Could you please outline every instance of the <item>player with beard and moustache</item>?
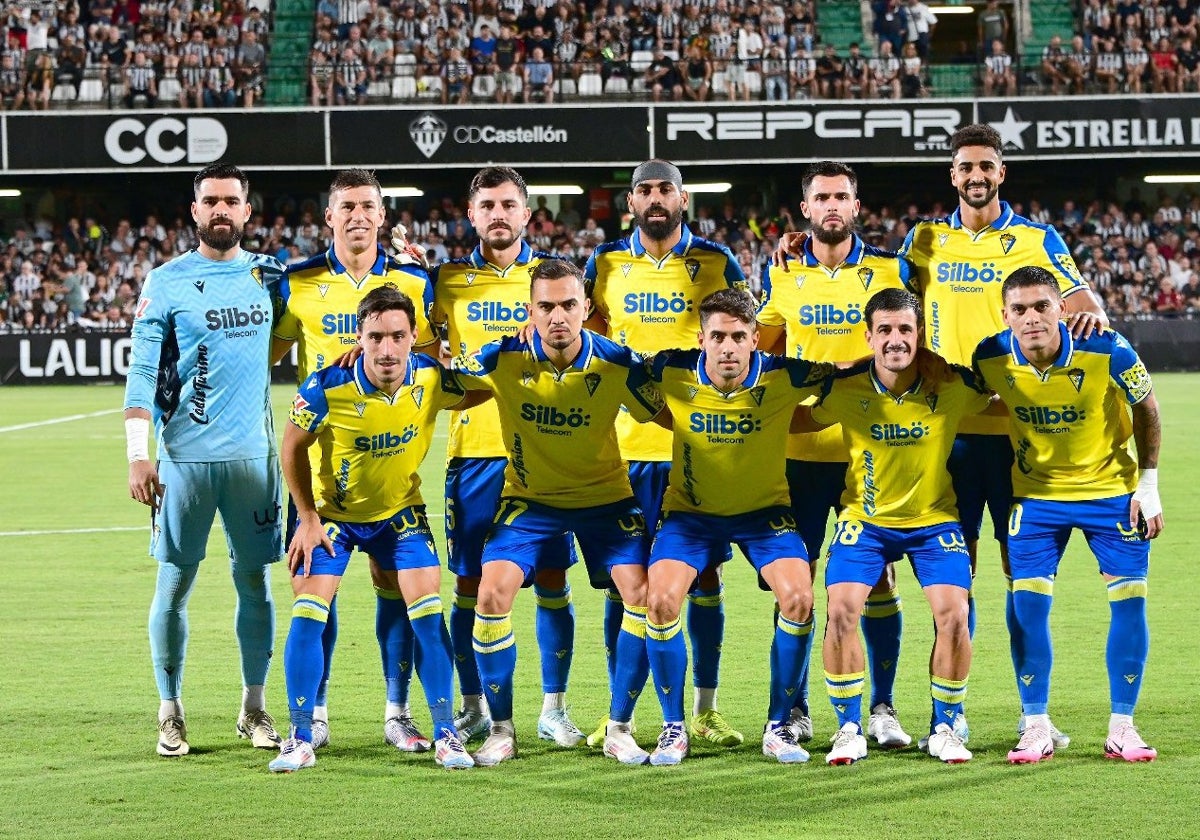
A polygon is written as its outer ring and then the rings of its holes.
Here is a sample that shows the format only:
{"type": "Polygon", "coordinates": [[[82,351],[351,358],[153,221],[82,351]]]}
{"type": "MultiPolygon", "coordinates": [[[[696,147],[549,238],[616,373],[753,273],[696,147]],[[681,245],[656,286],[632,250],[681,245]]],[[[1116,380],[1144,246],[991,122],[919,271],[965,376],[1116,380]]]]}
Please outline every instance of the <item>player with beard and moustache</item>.
{"type": "Polygon", "coordinates": [[[243,699],[235,731],[258,748],[274,749],[281,740],[265,707],[264,688],[274,640],[274,613],[268,567],[282,555],[280,479],[269,392],[272,294],[284,267],[272,257],[246,252],[239,245],[250,214],[248,180],[238,167],[215,163],[195,175],[192,214],[200,242],[197,248],[151,271],[141,292],[132,332],[131,359],[124,400],[130,496],[152,509],[150,553],[159,563],[149,622],[150,648],[160,699],[157,754],[167,757],[185,756],[190,750],[181,694],[188,633],[187,605],[217,510],[221,513],[237,598],[235,629],[241,656],[243,699]],[[149,459],[149,426],[156,430],[158,465],[149,459]]]}
{"type": "MultiPolygon", "coordinates": [[[[324,221],[333,232],[333,243],[326,251],[288,268],[277,295],[278,322],[273,332],[272,359],[280,359],[296,344],[298,351],[298,380],[302,385],[313,372],[331,365],[351,347],[357,346],[357,310],[364,293],[391,284],[415,302],[414,332],[417,350],[429,349],[437,341],[426,318],[433,299],[429,275],[403,247],[397,249],[398,257],[388,256],[378,239],[385,217],[380,185],[374,173],[359,168],[337,171],[330,185],[324,221]]],[[[430,750],[431,742],[416,727],[407,702],[415,660],[415,639],[401,593],[394,580],[372,559],[368,562],[376,595],[376,630],[386,691],[383,732],[385,742],[406,753],[430,750]]],[[[312,746],[317,750],[329,742],[327,691],[338,628],[336,596],[332,601],[322,637],[324,673],[313,701],[312,746]]],[[[308,450],[313,474],[317,476],[321,457],[320,446],[308,450]]],[[[289,505],[289,530],[296,524],[294,505],[289,505]]]]}
{"type": "MultiPolygon", "coordinates": [[[[479,243],[469,256],[440,265],[433,272],[434,298],[431,321],[445,331],[453,355],[471,356],[493,341],[521,330],[527,323],[531,272],[552,255],[532,249],[522,238],[530,219],[527,185],[520,173],[508,167],[485,167],[472,178],[468,194],[468,218],[479,234],[479,243]]],[[[446,483],[448,568],[456,574],[455,596],[450,615],[450,633],[463,701],[455,722],[464,743],[490,731],[492,724],[472,644],[484,543],[500,503],[508,451],[501,432],[499,409],[493,401],[451,416],[446,483]]],[[[584,736],[567,715],[566,693],[572,658],[575,621],[566,571],[575,561],[573,540],[570,535],[543,542],[533,583],[536,604],[535,623],[542,664],[543,706],[537,729],[539,737],[566,747],[576,746],[584,736]]]]}
{"type": "MultiPolygon", "coordinates": [[[[1022,266],[1037,265],[1050,271],[1059,281],[1069,327],[1077,339],[1109,325],[1100,305],[1081,277],[1065,243],[1054,228],[1017,215],[998,195],[1006,174],[1001,136],[989,125],[975,124],[958,129],[951,137],[951,182],[959,196],[959,207],[946,218],[917,221],[899,252],[913,267],[913,285],[923,301],[926,346],[953,364],[968,366],[978,341],[1003,330],[1001,285],[1005,277],[1022,266]]],[[[975,570],[984,509],[989,511],[1006,578],[1010,580],[1006,547],[1012,490],[1010,473],[1013,458],[1004,418],[974,416],[963,419],[949,463],[963,531],[975,570]]],[[[783,252],[796,253],[801,241],[798,235],[785,235],[774,258],[781,261],[783,252]]],[[[1011,588],[1006,599],[1006,617],[1011,641],[1014,624],[1011,588]]],[[[969,733],[965,717],[955,721],[955,730],[966,742],[969,733]]],[[[1069,744],[1069,737],[1054,728],[1056,746],[1061,750],[1069,744]]],[[[973,637],[975,622],[974,597],[969,598],[969,625],[973,637]]]]}
{"type": "MultiPolygon", "coordinates": [[[[735,258],[725,246],[694,236],[682,220],[690,202],[679,169],[668,161],[653,158],[635,168],[627,201],[637,227],[630,236],[598,246],[585,268],[595,309],[589,327],[646,356],[667,349],[692,346],[700,331],[699,304],[705,297],[723,288],[747,288],[746,279],[735,258]]],[[[716,706],[720,652],[724,631],[723,590],[719,566],[730,557],[727,547],[709,558],[690,593],[687,622],[693,660],[693,681],[696,691],[690,731],[693,737],[732,748],[741,744],[744,736],[727,723],[716,706]]],[[[672,435],[664,429],[639,426],[625,414],[618,418],[618,434],[622,455],[628,462],[632,489],[651,529],[657,521],[671,465],[672,435]]],[[[619,594],[610,587],[604,625],[611,683],[615,645],[620,632],[623,611],[619,594]]],[[[608,720],[587,739],[590,745],[600,746],[608,720]]]]}
{"type": "MultiPolygon", "coordinates": [[[[763,298],[757,315],[762,348],[815,362],[848,363],[864,355],[861,334],[865,307],[874,294],[885,288],[910,290],[910,265],[896,254],[867,245],[855,232],[861,205],[857,197],[857,177],[853,169],[841,162],[825,161],[810,165],[802,179],[802,213],[809,222],[812,235],[805,240],[799,258],[789,258],[783,266],[764,266],[762,278],[763,298]]],[[[850,453],[837,424],[819,432],[790,434],[787,447],[787,475],[793,513],[813,568],[814,579],[830,512],[840,515],[850,453]]],[[[866,600],[861,621],[871,676],[871,712],[866,733],[884,748],[905,747],[912,741],[899,724],[892,694],[903,629],[902,602],[896,587],[895,568],[890,562],[866,600]]],[[[813,729],[808,704],[808,671],[802,676],[794,707],[788,723],[797,742],[812,739],[813,729]]]]}

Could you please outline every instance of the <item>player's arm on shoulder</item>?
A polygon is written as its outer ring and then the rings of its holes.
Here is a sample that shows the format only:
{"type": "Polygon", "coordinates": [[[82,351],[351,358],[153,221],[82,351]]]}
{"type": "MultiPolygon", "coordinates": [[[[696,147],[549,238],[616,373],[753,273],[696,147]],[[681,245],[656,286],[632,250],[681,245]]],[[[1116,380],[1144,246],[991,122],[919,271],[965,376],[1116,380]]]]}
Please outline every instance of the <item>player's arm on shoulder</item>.
{"type": "Polygon", "coordinates": [[[294,403],[292,422],[286,423],[281,450],[282,473],[298,516],[297,528],[287,549],[288,567],[293,572],[302,567],[303,576],[307,577],[311,567],[312,555],[317,546],[323,546],[328,552],[333,553],[333,547],[316,507],[313,489],[312,473],[307,451],[318,440],[318,435],[297,425],[296,408],[294,403]]]}
{"type": "Polygon", "coordinates": [[[1090,288],[1085,286],[1076,289],[1064,298],[1064,309],[1068,329],[1076,340],[1087,338],[1110,327],[1110,322],[1096,295],[1090,288]]]}
{"type": "Polygon", "coordinates": [[[803,244],[809,234],[804,231],[788,231],[781,234],[778,245],[771,255],[771,265],[780,268],[785,272],[789,271],[787,263],[789,257],[799,257],[803,252],[803,244]]]}
{"type": "Polygon", "coordinates": [[[444,407],[454,411],[465,411],[491,399],[493,395],[490,389],[480,387],[483,383],[479,380],[467,381],[467,377],[461,376],[451,368],[445,367],[439,370],[441,378],[440,382],[442,393],[446,395],[447,403],[444,407]]]}
{"type": "Polygon", "coordinates": [[[639,423],[658,422],[660,416],[664,414],[670,417],[662,391],[657,387],[652,367],[648,369],[647,365],[639,355],[631,350],[626,349],[628,372],[626,382],[626,388],[632,399],[624,401],[631,416],[639,423]]]}
{"type": "Polygon", "coordinates": [[[295,342],[293,339],[284,339],[277,336],[272,336],[271,349],[271,364],[274,365],[280,362],[290,351],[295,342]]]}
{"type": "Polygon", "coordinates": [[[817,432],[837,423],[838,419],[827,401],[835,386],[838,375],[834,366],[827,364],[811,365],[814,375],[824,370],[824,375],[814,382],[818,389],[816,403],[807,401],[798,405],[794,411],[789,428],[790,433],[806,433],[817,432]]]}

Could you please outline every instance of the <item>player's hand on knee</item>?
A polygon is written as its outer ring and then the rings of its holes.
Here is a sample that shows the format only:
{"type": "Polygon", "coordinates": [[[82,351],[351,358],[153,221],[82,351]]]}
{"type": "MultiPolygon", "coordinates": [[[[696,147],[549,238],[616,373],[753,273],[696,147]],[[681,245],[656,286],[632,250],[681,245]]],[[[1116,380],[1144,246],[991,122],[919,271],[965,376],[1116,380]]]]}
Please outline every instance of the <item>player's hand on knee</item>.
{"type": "Polygon", "coordinates": [[[313,553],[319,547],[323,547],[331,556],[334,551],[332,541],[319,519],[303,521],[299,524],[288,548],[288,568],[294,575],[298,569],[302,571],[302,577],[308,577],[311,571],[313,553]]]}
{"type": "Polygon", "coordinates": [[[161,501],[165,491],[165,486],[160,481],[159,476],[153,462],[146,460],[130,462],[129,483],[131,498],[145,505],[152,507],[156,513],[160,509],[161,501]]]}
{"type": "Polygon", "coordinates": [[[773,267],[780,267],[787,271],[786,261],[788,256],[799,257],[803,252],[803,245],[808,235],[805,231],[792,231],[781,234],[778,246],[771,256],[771,263],[773,267]]]}

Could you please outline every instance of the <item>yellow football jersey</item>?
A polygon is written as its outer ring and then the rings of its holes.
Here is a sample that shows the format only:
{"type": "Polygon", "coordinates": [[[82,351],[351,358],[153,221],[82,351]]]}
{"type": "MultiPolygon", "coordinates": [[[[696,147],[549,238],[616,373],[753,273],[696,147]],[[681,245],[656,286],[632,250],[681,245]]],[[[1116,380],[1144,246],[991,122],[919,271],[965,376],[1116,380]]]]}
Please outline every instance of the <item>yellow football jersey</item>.
{"type": "MultiPolygon", "coordinates": [[[[452,355],[473,354],[489,343],[520,331],[527,323],[531,271],[550,255],[533,249],[526,243],[522,243],[521,252],[511,265],[503,268],[487,262],[478,247],[467,257],[437,266],[433,274],[433,307],[430,318],[435,325],[445,328],[452,355]]],[[[494,401],[489,401],[464,412],[454,412],[451,417],[448,456],[474,458],[507,457],[501,432],[498,410],[494,401]]]]}
{"type": "Polygon", "coordinates": [[[784,460],[781,456],[794,410],[803,399],[816,396],[833,366],[755,352],[744,383],[729,394],[720,391],[706,374],[704,351],[699,350],[667,351],[654,356],[651,375],[672,413],[674,429],[670,477],[663,503],[663,511],[681,511],[730,516],[790,503],[784,460]]]}
{"type": "Polygon", "coordinates": [[[627,469],[618,446],[614,422],[623,404],[635,419],[650,420],[663,408],[662,399],[638,354],[588,330],[582,331],[582,349],[572,364],[560,372],[547,358],[536,332],[529,344],[512,337],[488,344],[476,353],[456,356],[452,364],[465,388],[491,390],[499,410],[504,450],[508,454],[503,495],[534,501],[557,508],[573,509],[606,505],[632,496],[627,469]]]}
{"type": "MultiPolygon", "coordinates": [[[[789,258],[786,269],[768,264],[762,272],[762,299],[757,317],[760,324],[785,328],[787,356],[818,362],[850,362],[868,355],[864,310],[871,296],[884,288],[902,288],[911,291],[909,263],[895,254],[866,244],[855,234],[850,252],[842,264],[832,269],[826,267],[813,256],[811,238],[805,239],[804,252],[797,260],[789,258]]],[[[793,434],[787,440],[788,459],[823,462],[845,462],[850,459],[840,431],[835,425],[820,432],[793,434]]]]}
{"type": "Polygon", "coordinates": [[[1131,449],[1132,423],[1130,406],[1145,400],[1153,386],[1146,368],[1127,341],[1111,329],[1076,342],[1064,324],[1060,325],[1062,348],[1058,358],[1044,371],[1039,370],[1024,357],[1010,330],[982,341],[975,354],[976,368],[986,385],[998,393],[1009,409],[1010,437],[1014,448],[1013,497],[1068,501],[1094,500],[1133,492],[1138,480],[1138,464],[1131,449]]]}
{"type": "MultiPolygon", "coordinates": [[[[913,265],[914,284],[924,303],[926,346],[954,364],[969,366],[976,346],[983,339],[1004,330],[1002,288],[1003,279],[1017,269],[1029,265],[1041,266],[1057,277],[1063,297],[1088,290],[1063,239],[1053,227],[1033,222],[1014,213],[1008,203],[1001,201],[1001,217],[978,233],[963,226],[959,209],[946,218],[919,222],[909,233],[899,253],[913,265]]],[[[1008,428],[1003,419],[991,416],[965,419],[962,433],[1005,434],[1008,428]]]]}
{"type": "Polygon", "coordinates": [[[319,437],[309,451],[317,453],[313,492],[323,518],[348,522],[373,522],[386,520],[405,507],[421,504],[419,468],[433,440],[437,411],[461,403],[466,393],[454,374],[426,355],[413,353],[402,385],[392,397],[372,385],[365,375],[361,356],[352,368],[329,367],[312,373],[296,393],[289,418],[293,424],[319,437]]]}
{"type": "MultiPolygon", "coordinates": [[[[628,237],[598,246],[585,267],[586,278],[592,283],[592,302],[597,312],[608,323],[608,337],[646,356],[667,349],[696,347],[700,330],[699,303],[711,293],[729,287],[747,288],[746,279],[733,255],[726,247],[693,235],[685,224],[680,242],[661,261],[652,257],[641,244],[640,229],[628,237]]],[[[623,456],[632,461],[668,461],[671,456],[671,434],[658,426],[639,427],[630,417],[618,418],[618,434],[623,456]]]]}
{"type": "Polygon", "coordinates": [[[990,399],[967,368],[958,368],[959,377],[949,382],[927,383],[920,379],[900,397],[894,395],[876,378],[873,361],[839,372],[827,380],[812,417],[820,423],[839,422],[851,456],[839,520],[854,519],[889,528],[913,528],[958,521],[957,504],[946,465],[962,418],[986,409],[990,399]]]}
{"type": "Polygon", "coordinates": [[[357,308],[366,293],[390,282],[414,301],[417,318],[415,329],[418,347],[429,345],[436,339],[430,328],[428,317],[433,300],[430,279],[422,268],[400,263],[386,254],[380,245],[375,263],[365,277],[356,278],[336,259],[333,248],[289,268],[281,281],[277,303],[279,315],[273,334],[276,339],[298,342],[298,377],[302,383],[311,373],[323,368],[356,345],[357,308]]]}

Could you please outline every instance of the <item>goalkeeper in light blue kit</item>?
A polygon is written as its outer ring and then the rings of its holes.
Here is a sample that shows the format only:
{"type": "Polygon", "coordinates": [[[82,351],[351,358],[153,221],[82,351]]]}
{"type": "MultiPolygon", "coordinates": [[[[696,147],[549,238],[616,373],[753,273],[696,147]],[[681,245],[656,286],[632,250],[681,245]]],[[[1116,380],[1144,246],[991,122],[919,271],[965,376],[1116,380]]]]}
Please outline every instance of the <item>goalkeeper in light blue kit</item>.
{"type": "Polygon", "coordinates": [[[196,174],[191,210],[200,242],[197,248],[150,272],[142,291],[132,331],[132,351],[124,404],[131,497],[152,508],[151,554],[160,562],[149,622],[151,653],[160,700],[157,753],[170,758],[189,752],[181,691],[188,631],[187,603],[217,510],[221,513],[237,596],[235,627],[241,655],[243,698],[236,730],[257,748],[276,748],[280,740],[264,702],[264,689],[274,638],[274,610],[267,571],[282,555],[280,481],[269,393],[269,358],[272,322],[272,288],[284,269],[276,259],[243,251],[239,245],[250,214],[247,177],[235,166],[215,163],[196,174]],[[149,426],[154,421],[159,464],[149,460],[149,426]]]}

